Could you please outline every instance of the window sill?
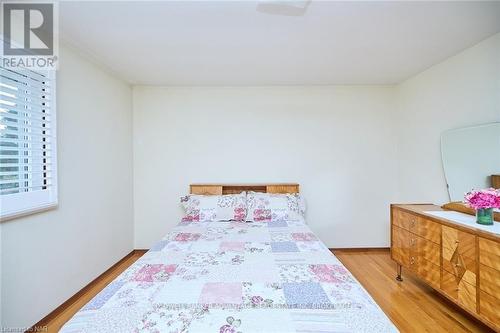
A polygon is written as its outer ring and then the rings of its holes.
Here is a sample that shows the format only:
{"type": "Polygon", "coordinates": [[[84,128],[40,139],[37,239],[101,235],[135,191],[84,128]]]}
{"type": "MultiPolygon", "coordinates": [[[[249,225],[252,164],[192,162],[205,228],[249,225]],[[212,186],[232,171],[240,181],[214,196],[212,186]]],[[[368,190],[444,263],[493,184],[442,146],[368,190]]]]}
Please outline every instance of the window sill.
{"type": "Polygon", "coordinates": [[[26,210],[13,213],[1,216],[0,217],[0,222],[3,222],[27,216],[37,214],[51,210],[53,210],[57,208],[58,207],[58,203],[53,203],[45,205],[34,208],[31,208],[26,210]]]}

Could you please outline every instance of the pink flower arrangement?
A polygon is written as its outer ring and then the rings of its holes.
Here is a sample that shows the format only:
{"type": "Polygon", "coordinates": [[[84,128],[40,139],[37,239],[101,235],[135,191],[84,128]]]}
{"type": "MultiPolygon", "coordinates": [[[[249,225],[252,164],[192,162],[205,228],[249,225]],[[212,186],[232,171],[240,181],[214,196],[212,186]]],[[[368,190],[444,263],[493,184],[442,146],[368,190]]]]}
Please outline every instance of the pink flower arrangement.
{"type": "Polygon", "coordinates": [[[465,198],[466,203],[471,207],[477,210],[479,209],[496,208],[500,208],[500,191],[493,188],[488,189],[476,190],[466,193],[465,198]]]}

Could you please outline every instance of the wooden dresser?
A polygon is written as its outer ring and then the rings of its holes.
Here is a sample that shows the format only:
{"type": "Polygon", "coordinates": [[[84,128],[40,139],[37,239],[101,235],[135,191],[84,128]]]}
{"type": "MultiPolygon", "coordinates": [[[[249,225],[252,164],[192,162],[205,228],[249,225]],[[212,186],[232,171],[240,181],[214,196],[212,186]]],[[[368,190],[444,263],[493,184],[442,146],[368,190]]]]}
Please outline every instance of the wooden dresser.
{"type": "Polygon", "coordinates": [[[439,206],[427,205],[391,205],[391,257],[397,264],[397,280],[402,281],[401,273],[403,268],[407,269],[427,283],[444,296],[481,321],[495,330],[500,332],[500,238],[498,234],[455,222],[441,217],[437,217],[425,212],[434,211],[444,211],[439,206]]]}

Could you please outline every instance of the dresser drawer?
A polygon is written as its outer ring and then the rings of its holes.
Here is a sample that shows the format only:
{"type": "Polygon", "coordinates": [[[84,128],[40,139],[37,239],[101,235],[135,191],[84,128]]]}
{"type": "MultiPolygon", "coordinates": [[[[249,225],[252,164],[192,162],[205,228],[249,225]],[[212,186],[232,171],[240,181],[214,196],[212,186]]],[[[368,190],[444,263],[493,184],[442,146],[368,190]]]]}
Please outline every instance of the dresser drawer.
{"type": "Polygon", "coordinates": [[[440,267],[420,256],[419,256],[417,260],[417,272],[419,276],[431,284],[433,287],[438,288],[440,287],[440,267]]]}
{"type": "Polygon", "coordinates": [[[449,227],[442,225],[442,241],[443,249],[446,248],[452,251],[458,250],[458,253],[463,256],[466,256],[475,260],[476,256],[476,236],[472,234],[465,232],[459,230],[454,228],[449,227]]]}
{"type": "Polygon", "coordinates": [[[392,259],[398,262],[404,266],[410,266],[410,235],[409,231],[394,225],[392,227],[392,238],[391,255],[392,259]]]}
{"type": "Polygon", "coordinates": [[[476,287],[464,281],[464,279],[458,280],[456,276],[450,273],[445,270],[442,270],[441,290],[450,297],[457,301],[461,305],[469,310],[473,312],[477,312],[476,305],[476,287]]]}
{"type": "MultiPolygon", "coordinates": [[[[500,271],[498,271],[482,264],[480,264],[480,289],[486,292],[492,296],[500,299],[500,271]]],[[[497,310],[500,311],[500,308],[497,310]]]]}
{"type": "Polygon", "coordinates": [[[443,248],[443,262],[442,260],[443,269],[448,272],[459,278],[463,279],[470,284],[476,286],[477,263],[474,259],[457,254],[453,255],[447,248],[443,248]]]}
{"type": "Polygon", "coordinates": [[[418,236],[411,236],[412,240],[416,241],[417,252],[419,257],[421,257],[435,265],[440,266],[440,246],[434,242],[430,241],[418,236]]]}
{"type": "Polygon", "coordinates": [[[463,281],[468,283],[473,286],[476,286],[477,267],[476,256],[476,236],[447,226],[442,226],[442,265],[444,271],[456,277],[458,281],[463,281]]]}
{"type": "Polygon", "coordinates": [[[400,209],[394,208],[393,207],[392,216],[393,220],[393,224],[404,229],[409,230],[410,230],[411,227],[415,227],[418,218],[416,215],[408,213],[400,209]]]}
{"type": "Polygon", "coordinates": [[[435,222],[426,219],[421,217],[419,217],[416,222],[416,226],[413,230],[410,224],[410,231],[411,231],[422,237],[435,243],[440,244],[441,242],[441,225],[435,222]]]}
{"type": "Polygon", "coordinates": [[[486,292],[480,291],[480,299],[479,310],[480,316],[485,318],[496,325],[500,329],[500,299],[493,297],[486,292]]]}
{"type": "Polygon", "coordinates": [[[500,243],[489,240],[483,238],[479,238],[479,259],[480,263],[500,271],[500,243]]]}

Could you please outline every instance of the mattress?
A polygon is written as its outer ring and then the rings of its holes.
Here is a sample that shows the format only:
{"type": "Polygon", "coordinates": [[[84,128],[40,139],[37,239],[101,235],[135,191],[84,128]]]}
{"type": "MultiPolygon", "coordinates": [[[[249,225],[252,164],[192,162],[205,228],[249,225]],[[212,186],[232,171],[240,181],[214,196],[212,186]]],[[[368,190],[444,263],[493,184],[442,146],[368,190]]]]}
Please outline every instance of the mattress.
{"type": "Polygon", "coordinates": [[[97,295],[63,326],[61,332],[218,332],[222,333],[267,332],[397,332],[396,328],[360,284],[318,238],[303,221],[280,221],[267,223],[251,222],[203,222],[181,223],[97,295]]]}

